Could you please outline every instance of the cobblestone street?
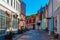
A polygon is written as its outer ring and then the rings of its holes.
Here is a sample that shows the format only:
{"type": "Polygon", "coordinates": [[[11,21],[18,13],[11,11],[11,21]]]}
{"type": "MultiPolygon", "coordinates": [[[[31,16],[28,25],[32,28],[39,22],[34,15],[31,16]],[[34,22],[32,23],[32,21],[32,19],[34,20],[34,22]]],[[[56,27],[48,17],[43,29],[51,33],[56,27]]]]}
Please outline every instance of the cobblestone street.
{"type": "Polygon", "coordinates": [[[47,33],[43,31],[33,30],[28,31],[26,32],[21,35],[20,35],[13,40],[54,40],[50,37],[49,37],[47,33]]]}

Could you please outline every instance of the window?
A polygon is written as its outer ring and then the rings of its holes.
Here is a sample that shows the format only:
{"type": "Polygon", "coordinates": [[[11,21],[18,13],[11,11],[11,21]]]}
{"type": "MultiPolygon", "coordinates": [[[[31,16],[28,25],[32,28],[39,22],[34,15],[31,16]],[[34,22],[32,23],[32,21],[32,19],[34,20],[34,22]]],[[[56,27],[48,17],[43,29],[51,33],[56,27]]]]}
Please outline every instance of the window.
{"type": "Polygon", "coordinates": [[[11,7],[12,5],[13,0],[11,0],[11,7]]]}
{"type": "Polygon", "coordinates": [[[5,29],[5,17],[3,16],[1,16],[1,20],[2,28],[5,29]]]}
{"type": "Polygon", "coordinates": [[[15,0],[14,1],[14,9],[15,7],[15,0]]]}
{"type": "Polygon", "coordinates": [[[1,15],[0,17],[0,28],[1,26],[1,15]]]}
{"type": "Polygon", "coordinates": [[[9,0],[7,0],[7,3],[9,3],[9,0]]]}
{"type": "Polygon", "coordinates": [[[6,26],[8,30],[10,27],[10,18],[8,17],[6,17],[6,26]]]}
{"type": "Polygon", "coordinates": [[[0,18],[0,34],[4,34],[5,33],[6,25],[6,18],[5,20],[6,17],[2,15],[5,15],[5,12],[1,10],[0,11],[0,15],[1,13],[0,18]]]}
{"type": "Polygon", "coordinates": [[[18,11],[20,11],[20,4],[18,4],[18,11]]]}
{"type": "Polygon", "coordinates": [[[16,0],[16,10],[20,11],[20,5],[16,0]]]}
{"type": "Polygon", "coordinates": [[[4,1],[6,0],[2,0],[4,1]]]}
{"type": "Polygon", "coordinates": [[[16,0],[16,10],[20,11],[19,10],[19,4],[16,0]]]}
{"type": "Polygon", "coordinates": [[[14,18],[12,22],[13,23],[12,27],[14,28],[12,29],[17,29],[18,28],[18,24],[17,19],[14,18]]]}
{"type": "Polygon", "coordinates": [[[16,0],[16,11],[18,7],[18,2],[16,0]]]}

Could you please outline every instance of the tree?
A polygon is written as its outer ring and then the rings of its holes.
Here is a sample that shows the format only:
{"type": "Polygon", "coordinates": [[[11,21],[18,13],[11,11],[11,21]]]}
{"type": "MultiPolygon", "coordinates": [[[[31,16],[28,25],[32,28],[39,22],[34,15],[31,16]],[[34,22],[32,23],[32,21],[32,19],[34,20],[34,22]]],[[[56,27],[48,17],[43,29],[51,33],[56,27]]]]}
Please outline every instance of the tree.
{"type": "Polygon", "coordinates": [[[32,15],[26,17],[29,18],[36,17],[36,14],[32,14],[32,15]]]}

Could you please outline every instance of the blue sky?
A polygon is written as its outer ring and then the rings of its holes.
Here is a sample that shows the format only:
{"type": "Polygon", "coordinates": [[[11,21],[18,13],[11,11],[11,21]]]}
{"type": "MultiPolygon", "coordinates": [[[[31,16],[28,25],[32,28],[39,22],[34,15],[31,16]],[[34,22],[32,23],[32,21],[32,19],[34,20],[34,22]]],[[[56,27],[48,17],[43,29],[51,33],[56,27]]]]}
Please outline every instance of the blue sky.
{"type": "Polygon", "coordinates": [[[22,0],[26,5],[26,15],[28,16],[32,14],[36,14],[39,9],[40,9],[41,5],[44,6],[47,4],[48,4],[49,0],[22,0]]]}

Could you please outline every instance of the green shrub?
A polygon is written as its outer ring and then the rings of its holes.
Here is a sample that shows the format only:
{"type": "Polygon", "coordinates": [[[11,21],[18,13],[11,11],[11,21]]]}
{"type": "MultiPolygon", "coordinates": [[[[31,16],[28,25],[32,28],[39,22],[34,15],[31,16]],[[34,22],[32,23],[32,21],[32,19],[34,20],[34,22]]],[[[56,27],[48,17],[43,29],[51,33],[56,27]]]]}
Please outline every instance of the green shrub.
{"type": "Polygon", "coordinates": [[[44,31],[48,31],[48,27],[47,26],[45,30],[44,28],[44,31]]]}
{"type": "Polygon", "coordinates": [[[22,32],[22,30],[18,29],[18,34],[21,34],[22,32]]]}

